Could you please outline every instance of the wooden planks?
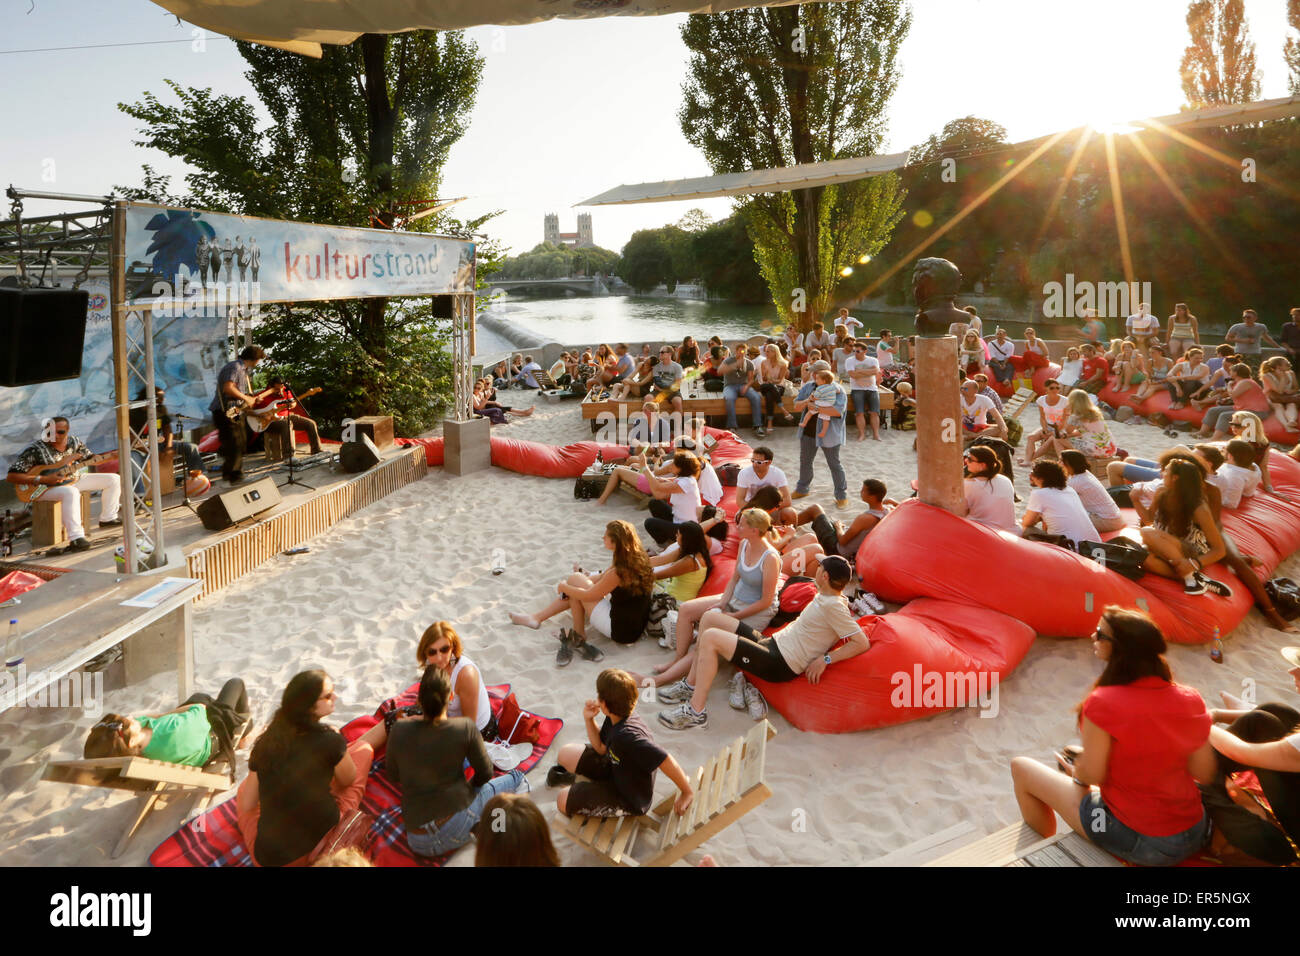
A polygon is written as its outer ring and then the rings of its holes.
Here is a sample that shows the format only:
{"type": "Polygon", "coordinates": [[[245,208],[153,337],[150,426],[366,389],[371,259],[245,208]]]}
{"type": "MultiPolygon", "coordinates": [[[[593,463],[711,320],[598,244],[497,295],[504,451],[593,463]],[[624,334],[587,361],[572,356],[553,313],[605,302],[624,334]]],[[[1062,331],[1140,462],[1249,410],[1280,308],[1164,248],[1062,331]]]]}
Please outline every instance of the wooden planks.
{"type": "Polygon", "coordinates": [[[1017,418],[1029,405],[1035,401],[1035,391],[1031,388],[1021,388],[1016,391],[1013,396],[1004,403],[1002,412],[1004,419],[1017,418]]]}
{"type": "Polygon", "coordinates": [[[1121,862],[1069,828],[1064,828],[1052,837],[1044,838],[1022,822],[1011,825],[924,865],[929,866],[968,866],[1099,867],[1122,866],[1121,862]]]}

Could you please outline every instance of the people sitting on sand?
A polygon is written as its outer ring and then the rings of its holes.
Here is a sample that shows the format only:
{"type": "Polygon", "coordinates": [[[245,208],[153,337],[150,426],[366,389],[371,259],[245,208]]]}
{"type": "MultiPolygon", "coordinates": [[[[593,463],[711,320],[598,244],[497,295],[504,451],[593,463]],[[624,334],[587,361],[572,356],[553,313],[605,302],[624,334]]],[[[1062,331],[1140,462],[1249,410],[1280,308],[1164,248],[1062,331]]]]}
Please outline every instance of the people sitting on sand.
{"type": "Polygon", "coordinates": [[[1056,378],[1063,390],[1075,387],[1083,377],[1082,370],[1083,365],[1082,354],[1079,348],[1071,346],[1067,350],[1065,358],[1061,364],[1061,371],[1056,378]]]}
{"type": "Polygon", "coordinates": [[[1082,503],[1095,529],[1100,532],[1118,531],[1126,526],[1126,521],[1114,499],[1108,493],[1106,487],[1091,471],[1086,457],[1079,451],[1071,449],[1061,452],[1060,463],[1067,476],[1067,486],[1075,492],[1082,503]]]}
{"type": "Polygon", "coordinates": [[[752,505],[773,514],[777,523],[794,523],[794,514],[788,479],[783,471],[773,464],[774,452],[769,446],[758,446],[752,451],[750,464],[739,472],[736,479],[736,502],[735,509],[737,513],[752,505]],[[768,492],[760,493],[762,489],[773,489],[768,492]]]}
{"type": "Polygon", "coordinates": [[[604,653],[587,642],[588,630],[608,636],[616,643],[631,644],[640,638],[646,627],[654,579],[649,560],[632,525],[625,521],[610,521],[606,527],[603,541],[605,548],[613,553],[611,566],[594,579],[576,571],[557,585],[558,598],[533,614],[511,612],[510,619],[514,624],[536,629],[546,620],[565,611],[571,613],[573,628],[561,630],[557,635],[560,645],[556,660],[557,666],[568,666],[575,652],[592,663],[603,659],[604,653]]]}
{"type": "Polygon", "coordinates": [[[1090,343],[1085,343],[1080,347],[1081,359],[1080,373],[1075,387],[1093,394],[1100,392],[1106,385],[1110,372],[1108,361],[1097,346],[1090,343]]]}
{"type": "Polygon", "coordinates": [[[308,864],[329,845],[329,838],[340,825],[345,825],[360,803],[374,755],[373,748],[362,739],[349,745],[342,735],[322,722],[335,708],[336,696],[332,679],[322,670],[312,670],[299,673],[289,681],[270,724],[255,744],[248,762],[249,771],[236,796],[239,831],[257,866],[298,866],[308,864]]]}
{"type": "Polygon", "coordinates": [[[675,541],[677,528],[681,523],[698,521],[703,504],[698,478],[701,467],[701,460],[691,452],[683,450],[676,452],[662,470],[665,475],[661,478],[644,468],[640,476],[645,477],[653,497],[649,504],[650,515],[645,522],[646,530],[661,548],[675,541]]]}
{"type": "Polygon", "coordinates": [[[480,818],[490,821],[492,825],[479,827],[476,837],[475,867],[559,867],[561,863],[550,834],[550,825],[534,801],[528,797],[518,793],[498,793],[484,805],[480,818]]]}
{"type": "Polygon", "coordinates": [[[824,553],[838,554],[848,559],[852,564],[870,532],[899,502],[888,496],[885,482],[876,478],[864,479],[860,492],[861,499],[868,507],[846,526],[842,521],[829,519],[820,505],[814,504],[798,513],[796,527],[811,522],[812,533],[796,534],[787,542],[775,542],[783,557],[783,571],[788,574],[807,574],[815,555],[824,553]]]}
{"type": "Polygon", "coordinates": [[[1025,466],[1035,459],[1040,448],[1048,445],[1055,439],[1063,437],[1063,430],[1068,409],[1067,399],[1062,393],[1062,387],[1058,379],[1048,379],[1044,385],[1044,394],[1036,399],[1036,406],[1040,420],[1040,428],[1026,437],[1025,455],[1017,460],[1018,465],[1025,466]]]}
{"type": "Polygon", "coordinates": [[[979,384],[974,379],[968,378],[962,381],[960,387],[960,403],[961,407],[963,440],[968,442],[979,436],[1005,439],[1008,433],[1006,422],[992,400],[985,396],[979,394],[979,384]]]}
{"type": "Polygon", "coordinates": [[[965,476],[963,485],[968,518],[998,530],[1018,535],[1022,532],[1015,513],[1015,491],[1011,480],[1003,474],[1000,460],[992,449],[983,445],[972,445],[963,454],[965,476]]]}
{"type": "Polygon", "coordinates": [[[1066,398],[1067,410],[1065,425],[1061,430],[1062,437],[1054,439],[1053,444],[1058,453],[1072,448],[1081,452],[1088,458],[1110,458],[1116,456],[1117,448],[1109,428],[1099,408],[1094,404],[1090,394],[1082,389],[1073,389],[1066,398]]]}
{"type": "Polygon", "coordinates": [[[583,714],[588,743],[568,743],[559,751],[558,764],[547,775],[551,786],[567,785],[556,795],[557,808],[569,817],[576,814],[593,817],[640,816],[648,812],[654,799],[656,772],[662,770],[680,792],[673,809],[680,815],[686,813],[697,794],[676,760],[655,742],[648,726],[635,713],[639,692],[635,679],[624,670],[606,669],[596,678],[596,697],[584,703],[583,714]],[[598,727],[596,718],[603,715],[604,719],[598,727]]]}
{"type": "Polygon", "coordinates": [[[1235,364],[1229,369],[1230,377],[1227,393],[1232,405],[1216,405],[1206,411],[1199,434],[1203,438],[1212,438],[1217,441],[1224,440],[1228,437],[1228,422],[1233,419],[1238,411],[1248,411],[1257,415],[1270,413],[1269,401],[1261,386],[1253,380],[1249,366],[1243,362],[1235,364]]]}
{"type": "Polygon", "coordinates": [[[1254,461],[1260,471],[1260,486],[1266,493],[1287,501],[1292,500],[1274,489],[1268,467],[1268,459],[1271,445],[1265,432],[1263,423],[1257,414],[1248,410],[1238,410],[1233,413],[1227,426],[1231,437],[1248,443],[1253,453],[1254,461]]]}
{"type": "Polygon", "coordinates": [[[535,409],[535,405],[524,409],[518,409],[511,406],[504,406],[495,401],[493,397],[495,393],[491,385],[487,380],[478,380],[474,387],[472,396],[475,413],[480,417],[488,417],[493,424],[507,424],[510,413],[519,417],[529,417],[535,409]]]}
{"type": "Polygon", "coordinates": [[[712,569],[710,538],[700,523],[693,520],[676,525],[675,550],[666,560],[662,554],[650,559],[657,590],[671,597],[676,605],[695,599],[712,569]]]}
{"type": "Polygon", "coordinates": [[[1112,373],[1116,378],[1115,391],[1126,392],[1145,382],[1147,377],[1147,364],[1142,352],[1138,351],[1133,340],[1124,340],[1121,345],[1120,353],[1112,363],[1112,373]]]}
{"type": "MultiPolygon", "coordinates": [[[[1218,772],[1213,782],[1202,786],[1203,801],[1216,831],[1232,846],[1259,861],[1274,865],[1295,865],[1300,859],[1296,847],[1300,837],[1300,711],[1278,701],[1255,706],[1224,692],[1224,707],[1209,711],[1214,723],[1229,725],[1225,728],[1215,726],[1210,729],[1210,742],[1217,758],[1218,772]],[[1230,778],[1236,773],[1253,772],[1268,806],[1267,810],[1250,794],[1240,789],[1230,778]]],[[[1290,667],[1288,673],[1300,693],[1300,647],[1285,647],[1281,653],[1290,667]]]]}
{"type": "Polygon", "coordinates": [[[1263,361],[1260,367],[1260,383],[1273,413],[1282,423],[1288,431],[1296,431],[1300,422],[1300,387],[1288,359],[1282,356],[1275,356],[1263,361]]]}
{"type": "Polygon", "coordinates": [[[1202,569],[1221,560],[1226,552],[1223,538],[1205,497],[1202,471],[1194,462],[1179,458],[1168,462],[1162,476],[1163,485],[1155,495],[1148,522],[1143,520],[1142,539],[1150,554],[1142,566],[1148,571],[1183,582],[1186,595],[1201,595],[1208,591],[1226,597],[1231,595],[1231,589],[1225,584],[1207,576],[1202,569]]]}
{"type": "Polygon", "coordinates": [[[999,413],[1003,413],[1003,399],[989,384],[988,376],[981,372],[973,377],[978,389],[978,394],[988,398],[993,404],[995,408],[999,413]]]}
{"type": "Polygon", "coordinates": [[[1003,383],[1010,383],[1015,375],[1015,368],[1011,360],[1016,355],[1016,344],[1007,337],[1007,331],[1000,327],[996,329],[995,337],[987,342],[989,358],[988,365],[997,381],[1003,383]]]}
{"type": "Polygon", "coordinates": [[[453,695],[452,683],[443,667],[432,663],[423,673],[417,694],[422,715],[396,721],[389,733],[383,772],[401,790],[402,814],[408,844],[413,852],[424,857],[444,856],[468,843],[487,803],[500,793],[528,792],[529,787],[523,773],[516,769],[496,777],[482,737],[471,718],[450,716],[447,707],[453,695]],[[465,766],[472,770],[472,779],[466,780],[465,766]]]}
{"type": "Polygon", "coordinates": [[[695,639],[696,626],[708,613],[716,610],[744,621],[757,631],[765,629],[778,610],[778,586],[781,569],[780,555],[768,539],[771,523],[770,515],[758,509],[748,508],[737,516],[734,528],[739,541],[734,569],[725,588],[720,594],[698,597],[679,606],[674,635],[669,635],[669,643],[675,643],[677,661],[685,658],[695,639]]]}
{"type": "Polygon", "coordinates": [[[1030,483],[1033,489],[1026,504],[1026,510],[1021,520],[1021,526],[1027,538],[1035,536],[1029,532],[1041,523],[1048,535],[1064,536],[1075,548],[1082,542],[1100,542],[1100,538],[1077,494],[1068,485],[1065,471],[1059,462],[1048,459],[1038,459],[1031,468],[1030,483]]]}
{"type": "Polygon", "coordinates": [[[805,675],[810,684],[817,684],[830,665],[856,656],[868,650],[871,644],[852,614],[842,593],[853,577],[849,561],[838,555],[819,555],[815,576],[817,595],[792,622],[769,637],[762,637],[761,630],[725,614],[711,612],[704,622],[695,656],[688,669],[685,661],[679,661],[669,673],[681,679],[657,692],[659,701],[678,705],[659,714],[659,721],[675,731],[708,726],[707,699],[720,661],[736,665],[738,672],[729,685],[729,704],[737,709],[747,709],[753,720],[766,717],[766,703],[757,689],[744,678],[746,674],[771,682],[787,682],[805,675]],[[830,649],[842,639],[847,641],[842,647],[830,649]]]}
{"type": "Polygon", "coordinates": [[[1174,683],[1166,658],[1166,641],[1156,624],[1142,612],[1111,606],[1104,610],[1093,637],[1094,653],[1106,666],[1079,711],[1082,752],[1072,759],[1057,756],[1063,774],[1031,757],[1014,757],[1010,767],[1015,793],[1024,821],[1044,838],[1055,835],[1057,812],[1080,835],[1117,857],[1138,865],[1176,865],[1199,851],[1209,835],[1208,821],[1195,783],[1212,781],[1218,768],[1209,742],[1211,718],[1197,690],[1174,683]]]}
{"type": "Polygon", "coordinates": [[[86,759],[139,755],[147,759],[201,768],[217,755],[224,755],[234,768],[234,751],[248,738],[252,728],[248,698],[243,681],[236,677],[226,681],[215,698],[203,693],[194,694],[175,710],[132,717],[108,712],[93,726],[84,744],[83,755],[86,759]]]}
{"type": "Polygon", "coordinates": [[[1171,397],[1170,410],[1177,410],[1186,407],[1186,403],[1208,383],[1212,373],[1208,365],[1203,362],[1203,349],[1194,346],[1188,350],[1170,371],[1166,379],[1165,385],[1171,397]]]}

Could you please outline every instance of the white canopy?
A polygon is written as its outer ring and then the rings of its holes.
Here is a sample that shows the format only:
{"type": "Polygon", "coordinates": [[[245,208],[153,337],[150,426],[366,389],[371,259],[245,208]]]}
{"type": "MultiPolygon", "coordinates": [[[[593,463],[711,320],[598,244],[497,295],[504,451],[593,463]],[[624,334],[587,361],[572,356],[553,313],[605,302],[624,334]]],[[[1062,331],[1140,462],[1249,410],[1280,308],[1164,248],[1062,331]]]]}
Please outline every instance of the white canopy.
{"type": "MultiPolygon", "coordinates": [[[[862,179],[901,168],[907,164],[908,152],[887,155],[852,158],[786,167],[649,183],[619,186],[574,205],[580,206],[675,201],[758,193],[788,191],[862,179]]],[[[1193,129],[1238,125],[1300,116],[1300,95],[1241,104],[1233,104],[1132,121],[1127,126],[1157,130],[1163,127],[1193,129]]],[[[993,147],[1001,151],[1040,142],[1044,137],[1013,145],[993,147]]]]}
{"type": "Polygon", "coordinates": [[[800,0],[153,0],[157,4],[186,21],[229,36],[320,58],[322,43],[348,45],[364,33],[396,33],[420,29],[451,30],[487,24],[518,25],[554,19],[587,19],[611,16],[640,16],[685,13],[715,13],[748,7],[789,5],[800,0]]]}

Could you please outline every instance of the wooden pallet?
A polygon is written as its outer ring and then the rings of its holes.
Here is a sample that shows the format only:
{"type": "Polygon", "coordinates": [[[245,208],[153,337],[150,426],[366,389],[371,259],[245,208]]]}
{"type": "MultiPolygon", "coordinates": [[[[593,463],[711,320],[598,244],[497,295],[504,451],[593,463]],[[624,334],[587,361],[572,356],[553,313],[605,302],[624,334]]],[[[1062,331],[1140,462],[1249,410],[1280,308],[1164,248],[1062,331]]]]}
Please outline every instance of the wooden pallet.
{"type": "Polygon", "coordinates": [[[1036,394],[1032,388],[1019,388],[1013,396],[1004,402],[1002,413],[1004,419],[1018,418],[1025,409],[1035,402],[1036,394]]]}
{"type": "Polygon", "coordinates": [[[1055,836],[1044,838],[1024,822],[1010,825],[966,846],[923,865],[929,866],[978,867],[1116,867],[1124,865],[1118,860],[1068,827],[1063,827],[1055,836]]]}
{"type": "Polygon", "coordinates": [[[775,735],[775,729],[764,719],[748,733],[725,746],[696,771],[692,779],[696,797],[684,815],[675,811],[676,793],[664,799],[645,816],[601,818],[576,815],[565,822],[564,833],[617,866],[667,866],[681,859],[711,837],[731,825],[773,794],[764,780],[766,742],[775,735]],[[657,845],[650,857],[639,861],[633,855],[637,837],[648,831],[657,834],[657,845]]]}

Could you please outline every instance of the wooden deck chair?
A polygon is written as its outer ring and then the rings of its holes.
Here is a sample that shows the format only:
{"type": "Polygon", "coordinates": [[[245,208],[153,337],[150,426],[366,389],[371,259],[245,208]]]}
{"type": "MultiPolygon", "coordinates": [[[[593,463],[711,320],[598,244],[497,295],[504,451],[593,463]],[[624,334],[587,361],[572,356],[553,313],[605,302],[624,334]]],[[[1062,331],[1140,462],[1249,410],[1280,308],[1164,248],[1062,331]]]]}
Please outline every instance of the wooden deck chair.
{"type": "MultiPolygon", "coordinates": [[[[234,767],[227,767],[228,760],[219,751],[201,768],[132,756],[56,761],[50,761],[41,778],[53,782],[137,791],[141,798],[138,812],[111,851],[111,859],[118,859],[143,822],[158,806],[160,798],[165,804],[171,797],[195,795],[196,801],[186,820],[205,812],[215,795],[229,790],[234,784],[234,767]]],[[[242,740],[252,722],[246,722],[236,733],[236,741],[242,740]]]]}
{"type": "Polygon", "coordinates": [[[534,379],[539,383],[539,387],[543,390],[555,390],[560,388],[551,376],[547,370],[538,370],[533,372],[534,379]]]}
{"type": "Polygon", "coordinates": [[[1002,412],[1004,419],[1013,418],[1019,418],[1020,414],[1031,404],[1036,400],[1036,394],[1032,388],[1019,388],[1013,396],[1005,401],[1002,412]]]}
{"type": "Polygon", "coordinates": [[[676,790],[644,816],[599,818],[576,815],[564,822],[566,835],[612,863],[624,866],[668,866],[681,859],[708,839],[731,825],[773,795],[764,778],[766,743],[777,731],[765,720],[755,725],[750,732],[725,746],[693,774],[695,798],[684,816],[675,812],[676,790]],[[638,835],[646,831],[656,834],[654,851],[646,859],[638,860],[632,856],[638,835]]]}

